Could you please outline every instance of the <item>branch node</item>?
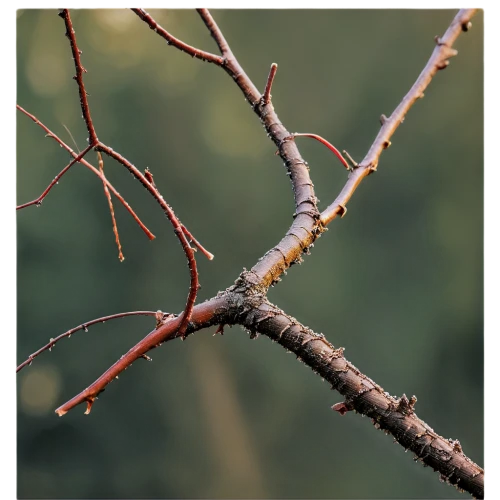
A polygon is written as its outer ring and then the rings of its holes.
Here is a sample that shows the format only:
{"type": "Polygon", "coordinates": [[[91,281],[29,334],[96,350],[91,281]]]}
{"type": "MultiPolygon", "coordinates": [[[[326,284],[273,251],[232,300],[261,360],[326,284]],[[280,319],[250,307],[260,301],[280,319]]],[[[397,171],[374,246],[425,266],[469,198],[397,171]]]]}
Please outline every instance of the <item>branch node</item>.
{"type": "Polygon", "coordinates": [[[350,172],[359,167],[359,164],[355,161],[354,160],[346,150],[343,150],[343,154],[351,164],[351,168],[349,168],[350,172]]]}
{"type": "Polygon", "coordinates": [[[338,205],[340,208],[340,213],[339,211],[340,218],[343,218],[347,212],[347,209],[345,205],[339,203],[338,205]]]}
{"type": "Polygon", "coordinates": [[[332,406],[331,409],[338,412],[341,416],[343,416],[348,412],[352,410],[345,402],[339,402],[341,403],[337,403],[332,406]]]}
{"type": "Polygon", "coordinates": [[[462,23],[462,31],[465,32],[469,31],[471,29],[472,25],[472,24],[469,20],[468,22],[462,23]]]}

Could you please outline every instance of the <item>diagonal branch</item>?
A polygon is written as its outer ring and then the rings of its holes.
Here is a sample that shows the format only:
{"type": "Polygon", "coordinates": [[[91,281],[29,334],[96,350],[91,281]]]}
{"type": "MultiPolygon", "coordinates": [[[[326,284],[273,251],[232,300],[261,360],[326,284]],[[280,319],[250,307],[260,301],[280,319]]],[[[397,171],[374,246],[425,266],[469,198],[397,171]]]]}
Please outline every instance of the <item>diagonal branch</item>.
{"type": "Polygon", "coordinates": [[[76,156],[75,156],[73,160],[57,174],[48,186],[39,197],[34,200],[30,202],[25,203],[16,207],[16,210],[18,210],[34,205],[40,206],[44,199],[50,191],[58,182],[62,177],[75,163],[80,162],[83,158],[93,146],[89,145],[86,149],[76,156]]]}
{"type": "Polygon", "coordinates": [[[261,100],[262,95],[243,69],[235,56],[217,24],[207,9],[199,9],[198,12],[223,54],[225,63],[222,67],[231,77],[240,89],[265,128],[268,136],[276,145],[292,184],[295,204],[294,221],[282,240],[264,256],[252,269],[252,275],[258,285],[265,289],[277,282],[281,274],[294,263],[300,262],[302,253],[307,253],[310,247],[317,237],[323,231],[319,219],[320,215],[317,205],[317,201],[307,162],[303,159],[294,141],[288,140],[292,134],[284,127],[274,109],[272,102],[266,104],[261,100]]]}
{"type": "Polygon", "coordinates": [[[86,124],[89,136],[88,143],[93,146],[97,144],[98,140],[91,116],[86,92],[83,79],[83,75],[86,71],[81,62],[80,56],[82,52],[78,49],[75,33],[68,9],[63,9],[58,15],[63,18],[66,28],[66,35],[69,40],[76,71],[76,75],[73,77],[76,81],[78,85],[81,106],[84,120],[86,124]]]}
{"type": "Polygon", "coordinates": [[[446,439],[439,435],[414,413],[415,397],[409,399],[404,395],[400,398],[392,397],[379,386],[350,363],[344,356],[344,348],[334,348],[322,335],[314,333],[265,299],[258,304],[254,300],[252,308],[249,313],[239,318],[242,323],[254,336],[260,333],[266,335],[294,354],[314,371],[330,383],[332,387],[345,397],[345,402],[334,406],[341,414],[353,410],[370,418],[376,428],[392,435],[398,443],[415,454],[415,459],[439,472],[441,479],[479,498],[484,497],[484,470],[465,455],[458,440],[446,439]]]}
{"type": "MultiPolygon", "coordinates": [[[[57,415],[62,416],[77,405],[86,402],[87,406],[86,414],[88,414],[95,400],[108,384],[114,380],[136,360],[145,357],[146,353],[152,349],[159,347],[162,343],[180,336],[181,317],[173,317],[147,335],[109,368],[93,383],[83,391],[61,406],[56,411],[57,415]]],[[[195,307],[186,333],[191,333],[208,327],[223,322],[228,313],[228,305],[226,297],[216,297],[195,307]]]]}
{"type": "Polygon", "coordinates": [[[55,338],[50,339],[49,343],[30,355],[29,355],[27,359],[17,367],[16,372],[18,372],[26,366],[32,364],[33,360],[43,352],[47,350],[51,350],[57,342],[64,338],[70,339],[71,335],[81,330],[87,331],[88,327],[98,323],[103,323],[107,321],[124,317],[141,315],[148,316],[156,316],[158,312],[148,311],[135,311],[129,312],[119,313],[91,320],[69,330],[55,338]]]}
{"type": "Polygon", "coordinates": [[[221,57],[204,51],[191,46],[183,42],[172,35],[159,25],[144,9],[132,8],[131,10],[153,30],[164,39],[166,40],[167,44],[171,45],[193,57],[204,61],[213,63],[220,66],[224,65],[224,59],[221,57]]]}
{"type": "Polygon", "coordinates": [[[333,203],[322,212],[321,217],[322,224],[327,225],[338,215],[343,213],[345,206],[360,183],[362,179],[377,169],[379,158],[383,150],[388,148],[391,144],[390,140],[395,131],[403,121],[408,111],[417,100],[424,97],[424,92],[437,72],[449,66],[449,59],[459,53],[451,47],[462,31],[468,31],[471,25],[470,21],[478,9],[462,9],[457,14],[448,28],[442,38],[436,37],[436,45],[429,60],[414,84],[388,119],[385,115],[380,116],[382,126],[378,134],[364,159],[350,176],[344,187],[333,203]]]}
{"type": "MultiPolygon", "coordinates": [[[[113,193],[132,216],[151,241],[155,238],[154,234],[145,226],[130,206],[100,171],[83,158],[78,161],[89,169],[102,180],[102,181],[113,193]]],[[[79,155],[72,150],[69,146],[33,115],[25,110],[20,106],[16,104],[16,108],[30,118],[33,122],[41,127],[46,133],[46,137],[52,138],[71,154],[76,159],[79,155]]],[[[67,172],[67,168],[62,172],[60,173],[58,179],[63,175],[60,175],[67,172]]],[[[32,203],[21,205],[22,208],[32,203]]]]}

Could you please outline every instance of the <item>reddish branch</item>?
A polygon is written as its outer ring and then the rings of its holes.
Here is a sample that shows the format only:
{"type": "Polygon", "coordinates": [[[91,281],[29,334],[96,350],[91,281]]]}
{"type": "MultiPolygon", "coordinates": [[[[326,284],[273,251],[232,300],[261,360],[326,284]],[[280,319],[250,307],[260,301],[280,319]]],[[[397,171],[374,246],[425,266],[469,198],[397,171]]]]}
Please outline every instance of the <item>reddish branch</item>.
{"type": "MultiPolygon", "coordinates": [[[[105,183],[103,183],[105,195],[108,201],[108,203],[112,220],[113,231],[115,235],[115,239],[118,249],[119,254],[118,255],[120,262],[123,262],[125,258],[122,252],[122,249],[120,241],[118,229],[115,217],[113,204],[109,190],[105,183]]],[[[104,175],[104,164],[101,153],[97,152],[99,168],[100,172],[104,175]]]]}
{"type": "Polygon", "coordinates": [[[83,79],[83,73],[87,73],[85,69],[82,65],[80,56],[82,52],[78,48],[75,34],[68,9],[63,9],[59,14],[64,20],[66,28],[66,35],[69,40],[76,71],[76,75],[73,77],[76,81],[78,85],[81,106],[85,123],[86,124],[89,136],[89,145],[93,146],[97,144],[98,140],[92,120],[91,116],[86,92],[83,79]]]}
{"type": "MultiPolygon", "coordinates": [[[[78,162],[85,166],[101,179],[104,184],[108,187],[124,206],[151,241],[155,238],[154,234],[145,226],[130,206],[106,178],[102,173],[82,157],[78,162]]],[[[63,141],[34,116],[25,110],[20,106],[16,104],[16,108],[26,115],[46,132],[46,137],[52,138],[71,154],[75,159],[79,156],[63,141]]],[[[18,209],[34,204],[32,202],[20,206],[16,208],[18,209]]],[[[67,172],[67,167],[58,176],[58,181],[62,176],[63,174],[67,172]]],[[[41,201],[44,196],[40,196],[37,200],[41,201]]],[[[46,189],[45,195],[45,197],[49,192],[46,189]]]]}
{"type": "MultiPolygon", "coordinates": [[[[90,114],[83,79],[84,69],[81,64],[80,57],[81,52],[78,47],[74,30],[72,26],[68,9],[64,9],[61,14],[65,22],[77,73],[75,78],[78,84],[83,114],[89,133],[89,142],[93,144],[97,150],[103,152],[123,165],[133,174],[158,202],[164,211],[172,225],[187,258],[190,275],[190,287],[186,305],[179,327],[179,335],[184,336],[196,298],[199,287],[198,274],[194,252],[187,239],[180,222],[173,211],[154,184],[128,160],[108,146],[98,141],[90,114]]],[[[180,44],[174,45],[189,53],[190,47],[175,40],[180,44]]],[[[157,33],[159,28],[153,27],[157,33]]],[[[172,44],[174,40],[166,40],[172,44]]]]}
{"type": "Polygon", "coordinates": [[[204,51],[193,47],[174,37],[163,28],[143,9],[130,9],[145,22],[149,27],[166,40],[167,44],[171,45],[188,54],[195,58],[196,58],[219,65],[223,65],[224,62],[222,57],[204,51]]]}
{"type": "Polygon", "coordinates": [[[18,372],[26,366],[31,364],[35,358],[45,351],[50,350],[54,347],[57,342],[64,338],[69,338],[76,332],[82,330],[87,331],[89,326],[99,323],[104,323],[107,321],[124,317],[141,315],[148,316],[156,316],[157,312],[149,311],[133,311],[131,312],[124,312],[95,319],[82,324],[69,330],[55,338],[50,339],[49,343],[30,355],[26,360],[17,367],[16,372],[18,372]]]}
{"type": "Polygon", "coordinates": [[[352,170],[348,164],[336,147],[332,145],[332,144],[322,137],[316,134],[306,133],[294,133],[292,137],[307,137],[312,138],[318,141],[322,144],[326,146],[329,150],[333,152],[347,170],[352,170]]]}
{"type": "Polygon", "coordinates": [[[266,85],[262,98],[262,104],[265,105],[269,104],[271,100],[271,92],[272,86],[277,70],[278,65],[276,63],[272,63],[266,84],[266,85]]]}
{"type": "MultiPolygon", "coordinates": [[[[266,294],[270,285],[279,281],[281,274],[293,264],[301,261],[301,255],[307,252],[324,229],[337,215],[345,215],[345,206],[363,178],[376,169],[381,151],[390,145],[390,139],[413,103],[419,98],[437,71],[447,66],[449,58],[457,53],[450,47],[461,31],[469,28],[474,9],[461,10],[443,37],[437,40],[437,46],[414,86],[389,118],[383,117],[382,128],[363,161],[358,165],[351,160],[355,168],[338,197],[323,213],[319,213],[307,163],[303,160],[290,134],[280,122],[270,99],[271,86],[274,75],[270,75],[263,97],[243,70],[208,10],[198,9],[199,14],[219,47],[222,57],[199,50],[183,43],[161,27],[142,8],[132,10],[169,44],[189,54],[222,67],[234,80],[265,127],[268,135],[278,147],[293,187],[295,203],[294,221],[286,234],[278,244],[263,256],[251,270],[242,273],[233,286],[204,303],[194,306],[198,281],[193,252],[187,239],[202,248],[178,220],[155,186],[150,171],[142,174],[126,159],[95,139],[95,147],[118,161],[133,173],[162,206],[174,227],[188,258],[191,274],[190,292],[185,310],[179,317],[169,316],[86,389],[56,410],[60,416],[82,402],[87,402],[87,413],[100,392],[133,362],[164,342],[213,325],[240,324],[246,327],[252,335],[265,334],[293,352],[344,396],[346,401],[333,406],[343,415],[352,409],[371,418],[375,426],[393,435],[401,445],[414,452],[419,460],[437,470],[443,479],[481,499],[484,494],[484,471],[464,455],[458,441],[443,439],[414,413],[415,398],[393,398],[345,359],[342,348],[335,349],[322,335],[316,334],[267,301],[266,294]]],[[[72,50],[77,49],[74,31],[70,29],[72,50]]],[[[83,89],[83,80],[77,78],[79,89],[83,89]]],[[[340,154],[332,145],[331,150],[340,158],[340,154]]],[[[63,16],[66,22],[70,14],[63,16]]]]}
{"type": "MultiPolygon", "coordinates": [[[[69,169],[73,165],[81,160],[92,147],[90,144],[85,150],[76,156],[74,158],[65,168],[55,176],[53,180],[38,198],[29,202],[23,204],[16,207],[16,211],[33,205],[40,205],[44,199],[48,194],[52,188],[52,187],[56,185],[61,178],[69,169]]],[[[19,109],[23,110],[18,106],[19,109]]]]}

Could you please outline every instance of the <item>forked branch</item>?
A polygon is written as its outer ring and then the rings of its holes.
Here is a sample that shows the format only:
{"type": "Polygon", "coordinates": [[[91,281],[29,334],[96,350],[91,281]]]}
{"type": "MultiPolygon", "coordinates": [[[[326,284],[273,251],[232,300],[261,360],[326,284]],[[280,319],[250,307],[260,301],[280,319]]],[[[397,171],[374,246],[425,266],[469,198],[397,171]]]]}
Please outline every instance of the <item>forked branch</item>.
{"type": "MultiPolygon", "coordinates": [[[[89,133],[89,142],[93,147],[118,161],[134,175],[158,202],[169,218],[187,256],[191,279],[190,290],[185,310],[178,316],[169,316],[82,392],[56,410],[60,417],[80,403],[87,402],[87,414],[98,395],[125,369],[148,352],[167,341],[214,325],[241,324],[253,335],[264,334],[295,354],[344,396],[346,401],[333,406],[341,415],[353,410],[371,418],[375,426],[393,435],[397,442],[414,452],[418,460],[438,471],[443,479],[479,498],[484,496],[484,471],[464,454],[458,441],[444,439],[416,416],[414,409],[416,398],[392,397],[344,358],[344,348],[334,348],[324,337],[313,332],[269,302],[266,296],[269,287],[278,282],[285,270],[302,259],[328,224],[339,215],[345,215],[347,203],[362,179],[376,170],[381,152],[390,145],[390,139],[412,105],[422,94],[437,71],[447,66],[449,58],[457,54],[451,47],[461,31],[468,29],[475,9],[465,9],[460,11],[442,38],[437,39],[437,45],[429,61],[413,86],[389,118],[383,118],[382,128],[360,165],[351,160],[353,171],[333,204],[320,214],[307,163],[302,158],[293,138],[280,121],[274,109],[270,94],[276,66],[272,66],[264,92],[260,93],[240,65],[208,9],[197,9],[221,52],[219,56],[189,46],[166,31],[143,9],[133,9],[135,14],[170,45],[190,55],[219,66],[232,77],[263,124],[270,139],[276,144],[292,184],[295,206],[294,220],[284,237],[258,261],[251,271],[243,271],[233,286],[204,303],[194,306],[198,282],[194,252],[188,240],[210,258],[211,254],[204,250],[175,215],[158,190],[149,171],[142,173],[126,159],[98,140],[89,114],[84,116],[89,133]]],[[[63,10],[76,67],[82,107],[88,109],[79,52],[68,11],[63,10]]],[[[336,148],[327,143],[332,151],[349,167],[336,148]]],[[[316,134],[295,134],[318,138],[316,134]]]]}

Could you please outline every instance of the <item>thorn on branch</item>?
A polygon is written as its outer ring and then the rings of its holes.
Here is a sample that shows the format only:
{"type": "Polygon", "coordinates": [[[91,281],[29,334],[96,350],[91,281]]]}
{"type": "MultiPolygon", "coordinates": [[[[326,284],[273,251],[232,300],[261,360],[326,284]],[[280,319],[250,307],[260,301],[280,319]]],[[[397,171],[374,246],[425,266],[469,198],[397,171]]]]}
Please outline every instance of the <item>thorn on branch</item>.
{"type": "Polygon", "coordinates": [[[216,330],[214,334],[214,336],[218,334],[223,335],[224,333],[224,324],[220,324],[216,330]]]}
{"type": "Polygon", "coordinates": [[[383,113],[380,117],[380,122],[382,126],[388,121],[388,117],[384,114],[383,113]]]}
{"type": "Polygon", "coordinates": [[[407,396],[404,393],[399,400],[398,403],[396,410],[405,415],[408,415],[414,413],[414,408],[417,401],[417,399],[414,395],[408,400],[407,396]]]}
{"type": "Polygon", "coordinates": [[[262,105],[268,105],[270,102],[272,97],[271,94],[271,90],[272,86],[277,70],[278,65],[276,63],[272,63],[266,84],[264,92],[261,98],[261,101],[262,105]]]}
{"type": "Polygon", "coordinates": [[[341,403],[337,403],[332,406],[331,409],[338,412],[341,416],[344,416],[348,411],[352,411],[351,410],[345,402],[339,402],[341,403]]]}
{"type": "Polygon", "coordinates": [[[147,354],[142,354],[144,355],[141,355],[141,359],[142,358],[150,362],[152,362],[152,358],[146,355],[147,354]]]}
{"type": "Polygon", "coordinates": [[[347,209],[345,205],[339,203],[340,213],[339,211],[340,218],[343,218],[347,212],[347,209]]]}

